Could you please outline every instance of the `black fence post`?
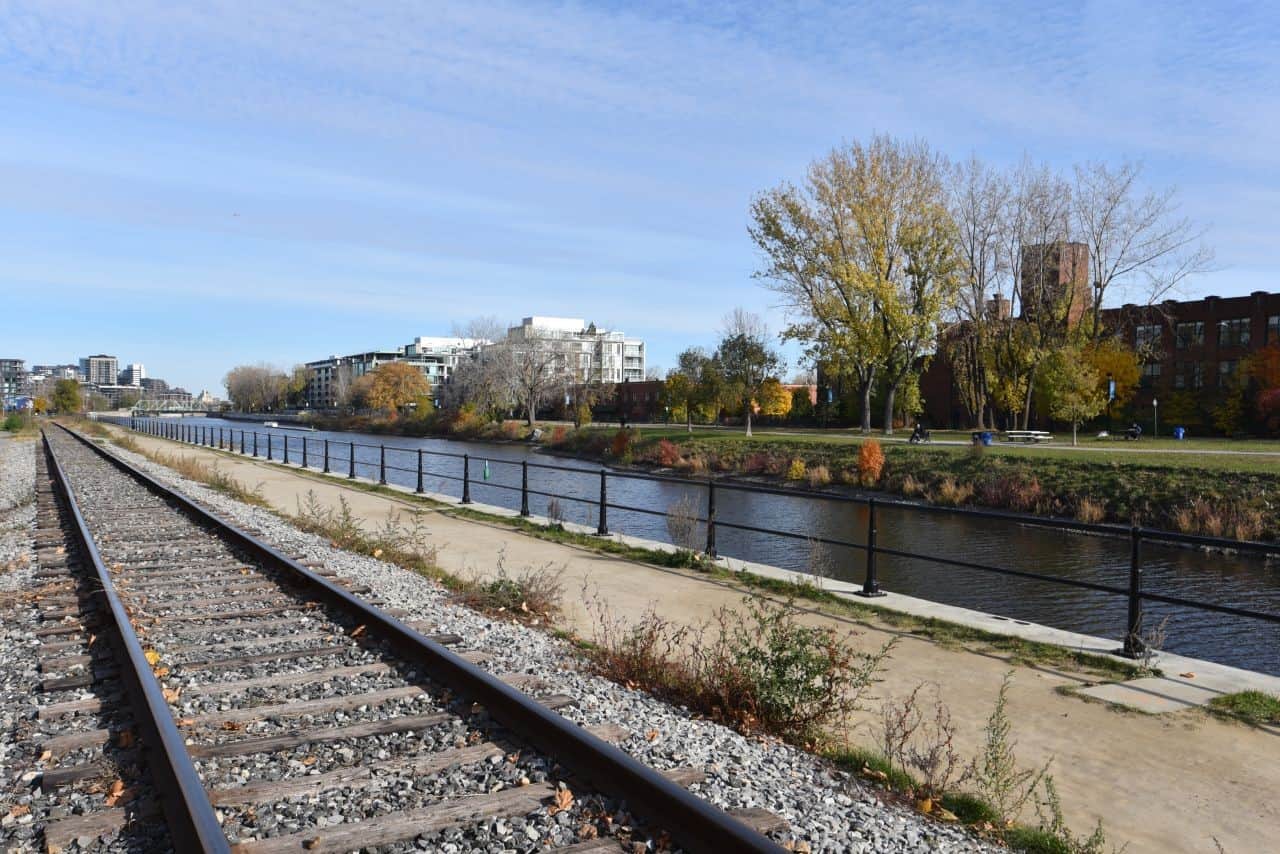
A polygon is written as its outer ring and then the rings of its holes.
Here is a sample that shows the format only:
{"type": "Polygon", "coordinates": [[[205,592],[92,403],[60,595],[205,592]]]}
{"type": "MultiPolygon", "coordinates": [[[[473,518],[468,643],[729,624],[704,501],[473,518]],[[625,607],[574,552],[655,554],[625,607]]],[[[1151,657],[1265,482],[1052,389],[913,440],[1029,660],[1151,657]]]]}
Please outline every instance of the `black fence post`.
{"type": "Polygon", "coordinates": [[[868,523],[866,541],[866,555],[865,576],[863,589],[857,594],[866,597],[878,597],[886,595],[880,588],[877,575],[876,558],[876,500],[871,498],[868,502],[868,523]]]}
{"type": "Polygon", "coordinates": [[[302,439],[302,461],[301,465],[303,469],[308,468],[308,446],[307,437],[303,436],[302,439]]]}
{"type": "Polygon", "coordinates": [[[607,521],[607,470],[601,468],[600,478],[599,521],[597,531],[597,536],[607,536],[609,533],[607,521]]]}
{"type": "Polygon", "coordinates": [[[423,470],[423,451],[420,447],[417,451],[417,472],[416,493],[420,494],[424,493],[423,470]]]}
{"type": "Polygon", "coordinates": [[[289,465],[289,437],[287,433],[283,437],[283,459],[282,461],[284,465],[289,465]]]}
{"type": "Polygon", "coordinates": [[[350,453],[349,460],[349,466],[348,479],[356,479],[356,446],[354,442],[349,442],[349,449],[350,453]]]}
{"type": "Polygon", "coordinates": [[[386,485],[386,449],[384,444],[380,444],[379,484],[386,485]]]}
{"type": "Polygon", "coordinates": [[[253,450],[252,454],[255,459],[259,456],[258,435],[257,431],[253,431],[253,450]]]}
{"type": "Polygon", "coordinates": [[[706,556],[713,560],[717,558],[716,529],[716,494],[715,483],[713,479],[708,479],[706,538],[706,556]]]}
{"type": "Polygon", "coordinates": [[[1131,558],[1129,572],[1127,629],[1124,641],[1123,654],[1128,657],[1135,658],[1142,654],[1145,646],[1141,637],[1143,614],[1141,598],[1142,582],[1141,551],[1141,529],[1135,525],[1131,529],[1131,558]]]}
{"type": "Polygon", "coordinates": [[[529,508],[528,479],[528,465],[527,461],[522,461],[521,506],[520,515],[527,518],[530,514],[529,508]]]}
{"type": "Polygon", "coordinates": [[[326,439],[323,442],[323,452],[324,456],[323,463],[323,473],[330,473],[330,464],[329,441],[330,440],[326,439]]]}
{"type": "Polygon", "coordinates": [[[267,444],[267,461],[273,461],[273,434],[266,432],[267,444]]]}
{"type": "Polygon", "coordinates": [[[462,504],[468,504],[472,503],[470,492],[469,461],[469,455],[465,454],[463,456],[464,465],[463,470],[463,489],[461,501],[462,504]]]}

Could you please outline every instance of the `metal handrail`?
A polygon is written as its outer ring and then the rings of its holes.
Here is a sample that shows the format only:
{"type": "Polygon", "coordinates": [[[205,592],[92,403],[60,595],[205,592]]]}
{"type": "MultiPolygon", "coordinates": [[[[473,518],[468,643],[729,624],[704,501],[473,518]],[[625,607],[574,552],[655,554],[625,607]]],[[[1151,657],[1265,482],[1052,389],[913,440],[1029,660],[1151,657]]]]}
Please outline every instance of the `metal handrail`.
{"type": "MultiPolygon", "coordinates": [[[[716,528],[723,528],[862,550],[866,560],[862,595],[882,596],[876,570],[876,555],[885,555],[1123,596],[1129,603],[1125,634],[1125,653],[1135,656],[1141,649],[1142,602],[1149,601],[1280,624],[1280,615],[1145,591],[1142,586],[1141,543],[1145,541],[1189,545],[1280,557],[1280,544],[1190,534],[1111,523],[1094,523],[1056,517],[1045,518],[1001,510],[943,507],[890,498],[844,495],[801,488],[786,488],[713,477],[697,480],[667,475],[487,458],[486,463],[566,473],[583,478],[600,478],[601,493],[599,499],[549,492],[528,486],[527,476],[519,486],[477,480],[465,471],[462,477],[435,472],[429,476],[463,482],[464,503],[469,503],[470,486],[485,486],[521,493],[521,508],[527,512],[528,496],[535,495],[599,507],[602,534],[607,533],[606,513],[610,510],[665,517],[666,510],[618,504],[607,500],[607,479],[649,481],[707,490],[706,514],[695,519],[706,527],[707,553],[715,557],[716,528]],[[884,507],[938,516],[988,520],[1048,530],[1094,534],[1131,540],[1131,555],[1127,586],[1098,583],[889,548],[875,545],[875,512],[884,507]],[[720,491],[770,495],[805,501],[833,502],[868,508],[866,543],[860,543],[716,519],[714,494],[720,491]]],[[[352,442],[349,447],[404,451],[424,456],[471,460],[473,455],[352,442]]],[[[136,428],[140,419],[116,419],[117,423],[136,428]]],[[[412,473],[417,469],[398,469],[412,473]]]]}

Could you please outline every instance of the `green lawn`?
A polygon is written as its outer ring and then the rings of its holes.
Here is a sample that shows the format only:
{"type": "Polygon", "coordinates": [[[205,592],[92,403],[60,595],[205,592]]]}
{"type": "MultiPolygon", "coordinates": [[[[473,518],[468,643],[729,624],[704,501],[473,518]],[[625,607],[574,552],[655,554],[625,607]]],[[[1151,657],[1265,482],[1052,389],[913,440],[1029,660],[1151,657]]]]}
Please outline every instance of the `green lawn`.
{"type": "MultiPolygon", "coordinates": [[[[1055,434],[1056,442],[1031,445],[997,442],[985,449],[986,453],[1033,462],[1038,459],[1112,463],[1145,467],[1167,467],[1266,474],[1280,474],[1280,440],[1238,440],[1203,438],[1178,441],[1171,438],[1143,439],[1136,443],[1117,439],[1099,441],[1091,437],[1081,437],[1079,446],[1071,447],[1069,435],[1055,434]]],[[[816,445],[856,446],[866,437],[854,430],[826,430],[765,427],[756,428],[751,444],[799,450],[816,445]]],[[[910,431],[897,431],[893,437],[870,436],[883,444],[923,451],[959,454],[968,453],[970,431],[931,431],[935,441],[931,445],[911,446],[906,441],[910,431]]],[[[694,427],[693,438],[730,445],[749,441],[742,428],[694,427]]],[[[685,442],[691,437],[683,426],[642,426],[639,431],[644,439],[667,438],[675,442],[685,442]]],[[[593,428],[611,430],[615,427],[593,428]]]]}

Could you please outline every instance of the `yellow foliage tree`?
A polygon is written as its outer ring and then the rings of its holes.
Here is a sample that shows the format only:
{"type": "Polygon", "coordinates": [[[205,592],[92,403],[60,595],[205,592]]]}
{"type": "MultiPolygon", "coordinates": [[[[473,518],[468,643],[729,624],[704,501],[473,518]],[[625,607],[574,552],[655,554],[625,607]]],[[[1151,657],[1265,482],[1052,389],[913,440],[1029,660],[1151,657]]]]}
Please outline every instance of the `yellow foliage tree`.
{"type": "Polygon", "coordinates": [[[1116,405],[1122,405],[1130,399],[1139,382],[1141,370],[1137,353],[1118,339],[1108,338],[1092,343],[1082,351],[1084,360],[1097,375],[1098,387],[1105,395],[1109,378],[1116,382],[1116,405]]]}
{"type": "Polygon", "coordinates": [[[390,362],[380,366],[373,371],[366,397],[367,405],[372,408],[386,411],[393,415],[401,408],[430,393],[430,387],[425,377],[416,367],[404,362],[390,362]]]}
{"type": "Polygon", "coordinates": [[[790,392],[784,388],[777,378],[768,378],[763,381],[757,400],[757,404],[761,415],[773,417],[784,417],[788,415],[792,406],[792,398],[790,392]]]}

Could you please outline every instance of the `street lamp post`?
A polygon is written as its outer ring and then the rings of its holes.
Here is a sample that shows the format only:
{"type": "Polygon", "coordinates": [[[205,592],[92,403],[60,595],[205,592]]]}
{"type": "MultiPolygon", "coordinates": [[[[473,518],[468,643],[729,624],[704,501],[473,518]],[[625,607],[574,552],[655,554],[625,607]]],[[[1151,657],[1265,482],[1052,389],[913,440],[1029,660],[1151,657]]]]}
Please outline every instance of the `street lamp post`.
{"type": "Polygon", "coordinates": [[[1158,438],[1158,400],[1154,396],[1152,401],[1153,411],[1153,438],[1158,438]]]}

